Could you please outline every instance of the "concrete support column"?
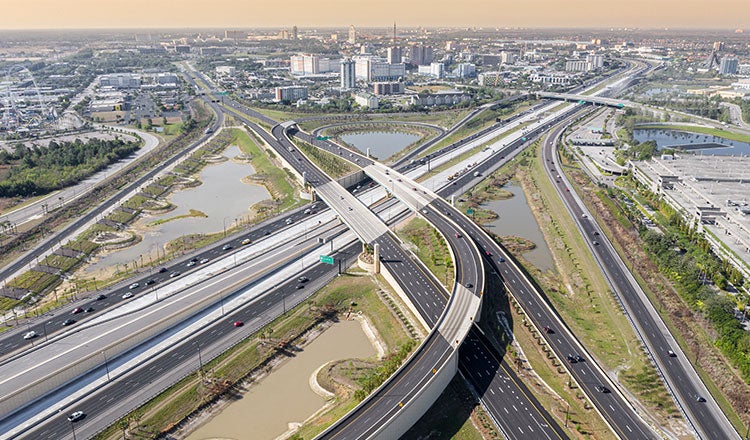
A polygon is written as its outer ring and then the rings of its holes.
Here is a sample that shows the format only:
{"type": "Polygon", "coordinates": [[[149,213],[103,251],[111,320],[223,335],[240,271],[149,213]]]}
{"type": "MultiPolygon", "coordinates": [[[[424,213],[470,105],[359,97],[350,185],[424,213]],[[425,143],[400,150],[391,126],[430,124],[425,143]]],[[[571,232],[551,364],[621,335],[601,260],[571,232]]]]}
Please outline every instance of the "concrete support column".
{"type": "Polygon", "coordinates": [[[451,195],[451,206],[454,206],[455,208],[455,195],[451,195]]]}
{"type": "Polygon", "coordinates": [[[379,248],[380,248],[379,244],[374,244],[373,258],[374,268],[374,273],[376,274],[380,273],[380,260],[379,256],[380,252],[379,248]]]}

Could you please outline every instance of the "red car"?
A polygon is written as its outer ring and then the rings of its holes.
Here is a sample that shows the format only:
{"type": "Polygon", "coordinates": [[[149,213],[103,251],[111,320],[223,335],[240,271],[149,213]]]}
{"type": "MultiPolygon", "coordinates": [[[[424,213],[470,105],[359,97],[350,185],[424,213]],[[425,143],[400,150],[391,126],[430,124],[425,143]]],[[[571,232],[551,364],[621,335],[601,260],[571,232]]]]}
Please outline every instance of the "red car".
{"type": "Polygon", "coordinates": [[[236,327],[241,327],[245,324],[241,321],[236,321],[232,324],[236,327]]]}

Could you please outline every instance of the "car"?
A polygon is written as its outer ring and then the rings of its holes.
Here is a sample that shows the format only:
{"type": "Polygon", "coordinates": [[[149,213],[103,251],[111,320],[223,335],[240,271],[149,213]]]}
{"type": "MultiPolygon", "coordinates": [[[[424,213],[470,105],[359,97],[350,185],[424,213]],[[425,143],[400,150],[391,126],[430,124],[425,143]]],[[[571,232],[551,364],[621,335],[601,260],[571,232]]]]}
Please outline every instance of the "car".
{"type": "Polygon", "coordinates": [[[285,224],[287,225],[291,225],[293,222],[294,221],[290,218],[288,218],[285,220],[285,224]]]}
{"type": "Polygon", "coordinates": [[[77,321],[73,319],[68,319],[64,321],[63,321],[62,325],[64,326],[68,326],[73,324],[77,321]]]}
{"type": "Polygon", "coordinates": [[[572,354],[568,354],[566,357],[569,362],[572,363],[577,363],[577,361],[573,355],[572,354]]]}
{"type": "Polygon", "coordinates": [[[99,294],[96,298],[97,301],[106,299],[107,298],[106,295],[102,294],[99,294]]]}
{"type": "Polygon", "coordinates": [[[549,326],[545,326],[544,329],[545,333],[549,334],[553,334],[554,332],[549,326]]]}
{"type": "Polygon", "coordinates": [[[303,213],[306,215],[312,214],[310,213],[312,212],[311,209],[307,208],[309,209],[305,209],[303,213]]]}
{"type": "Polygon", "coordinates": [[[457,232],[454,234],[455,238],[460,238],[462,237],[460,233],[457,232]]]}
{"type": "Polygon", "coordinates": [[[198,263],[195,261],[189,261],[186,265],[187,267],[191,267],[196,265],[198,263]]]}
{"type": "Polygon", "coordinates": [[[196,263],[198,262],[198,258],[196,257],[194,257],[189,260],[192,262],[196,262],[196,263]]]}
{"type": "Polygon", "coordinates": [[[505,262],[505,259],[503,257],[499,257],[498,260],[499,263],[501,263],[505,262]]]}
{"type": "Polygon", "coordinates": [[[697,402],[706,402],[706,399],[703,397],[699,395],[695,395],[695,398],[697,402]]]}
{"type": "Polygon", "coordinates": [[[597,236],[600,235],[598,231],[593,231],[593,235],[597,236]]]}
{"type": "Polygon", "coordinates": [[[223,246],[222,249],[223,250],[225,251],[233,249],[233,246],[229,244],[227,244],[223,246]]]}
{"type": "Polygon", "coordinates": [[[180,272],[175,272],[177,271],[173,272],[169,275],[170,278],[174,278],[180,275],[180,272]]]}
{"type": "Polygon", "coordinates": [[[487,250],[485,252],[486,256],[491,256],[493,255],[491,251],[487,250]]]}
{"type": "Polygon", "coordinates": [[[668,353],[669,357],[676,357],[676,353],[671,350],[668,350],[668,353]]]}
{"type": "Polygon", "coordinates": [[[23,337],[25,340],[29,340],[34,338],[38,336],[36,332],[34,331],[30,331],[26,333],[25,333],[23,337]]]}
{"type": "Polygon", "coordinates": [[[235,321],[233,324],[234,327],[242,327],[244,324],[244,322],[242,321],[235,321]]]}
{"type": "Polygon", "coordinates": [[[471,283],[466,283],[466,285],[465,286],[470,289],[471,288],[473,288],[473,284],[471,283]]]}
{"type": "Polygon", "coordinates": [[[166,267],[162,267],[159,269],[159,273],[165,273],[169,270],[166,267]]]}
{"type": "Polygon", "coordinates": [[[300,289],[304,288],[304,285],[302,284],[297,284],[296,287],[296,289],[300,289]]]}
{"type": "Polygon", "coordinates": [[[141,285],[140,284],[136,282],[137,283],[133,283],[129,286],[129,290],[130,289],[132,290],[137,288],[141,285]]]}
{"type": "Polygon", "coordinates": [[[246,239],[242,240],[241,244],[243,245],[247,245],[251,243],[251,240],[249,239],[246,239]]]}
{"type": "Polygon", "coordinates": [[[588,215],[584,214],[583,213],[582,218],[586,219],[584,218],[587,218],[587,216],[588,215]]]}
{"type": "Polygon", "coordinates": [[[584,358],[581,356],[577,354],[575,354],[574,357],[577,362],[584,362],[584,358]]]}
{"type": "Polygon", "coordinates": [[[122,296],[123,300],[124,299],[132,298],[134,296],[132,292],[128,292],[123,295],[122,296]]]}
{"type": "Polygon", "coordinates": [[[569,192],[569,188],[565,188],[565,191],[568,192],[569,192]]]}
{"type": "Polygon", "coordinates": [[[84,312],[89,313],[93,312],[96,310],[92,307],[89,307],[85,309],[84,312]]]}
{"type": "Polygon", "coordinates": [[[417,191],[417,188],[415,187],[412,188],[413,191],[417,191]]]}
{"type": "Polygon", "coordinates": [[[298,282],[303,283],[309,281],[308,277],[304,276],[300,276],[299,278],[298,276],[298,282]]]}
{"type": "Polygon", "coordinates": [[[401,178],[397,178],[398,183],[399,182],[402,182],[402,179],[401,178]]]}
{"type": "Polygon", "coordinates": [[[84,412],[80,411],[76,411],[67,416],[67,420],[72,423],[80,420],[83,419],[86,415],[84,412]]]}
{"type": "Polygon", "coordinates": [[[599,242],[595,240],[593,242],[594,245],[599,245],[599,242]]]}
{"type": "Polygon", "coordinates": [[[603,393],[609,393],[610,391],[608,388],[602,385],[596,385],[595,387],[596,391],[603,393]]]}
{"type": "Polygon", "coordinates": [[[79,307],[78,307],[74,309],[73,309],[71,313],[73,314],[77,314],[83,312],[83,309],[79,307]]]}
{"type": "Polygon", "coordinates": [[[145,285],[152,285],[156,283],[157,282],[153,279],[150,279],[145,282],[145,285]]]}
{"type": "Polygon", "coordinates": [[[200,260],[200,264],[204,264],[210,261],[208,258],[204,258],[200,260]]]}
{"type": "Polygon", "coordinates": [[[353,210],[352,207],[349,206],[348,209],[348,211],[352,211],[353,210]]]}

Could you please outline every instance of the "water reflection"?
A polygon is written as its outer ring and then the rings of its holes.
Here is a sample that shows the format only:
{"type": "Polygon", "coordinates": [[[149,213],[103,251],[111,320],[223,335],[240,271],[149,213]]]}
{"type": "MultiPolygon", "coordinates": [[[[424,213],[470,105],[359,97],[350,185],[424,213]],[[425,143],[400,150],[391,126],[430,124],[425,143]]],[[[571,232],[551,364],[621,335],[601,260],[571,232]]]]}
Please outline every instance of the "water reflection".
{"type": "Polygon", "coordinates": [[[750,155],[750,143],[735,141],[715,136],[676,130],[650,129],[638,129],[633,132],[634,139],[640,142],[652,140],[656,142],[659,149],[670,148],[678,148],[684,150],[693,151],[697,154],[710,155],[750,155]]]}
{"type": "MultiPolygon", "coordinates": [[[[271,197],[265,187],[243,183],[241,179],[255,172],[250,164],[227,161],[205,167],[200,174],[201,186],[178,191],[170,195],[168,199],[177,208],[169,212],[154,215],[145,213],[132,227],[142,236],[142,241],[133,246],[99,257],[95,263],[86,268],[87,273],[116,265],[125,264],[140,259],[147,263],[150,255],[156,256],[157,250],[162,253],[164,244],[187,234],[214,233],[232,227],[235,222],[247,217],[251,206],[260,201],[271,197]],[[202,212],[207,217],[185,217],[158,224],[153,223],[163,220],[189,214],[191,209],[202,212]]],[[[238,146],[231,146],[223,154],[230,159],[240,154],[238,146]]]]}
{"type": "Polygon", "coordinates": [[[552,256],[537,222],[528,205],[526,197],[521,187],[511,182],[502,187],[512,193],[513,197],[507,199],[488,202],[481,207],[499,214],[498,219],[486,225],[489,230],[500,236],[518,236],[529,240],[535,244],[535,248],[523,254],[524,258],[542,271],[554,270],[554,264],[552,256]]]}
{"type": "Polygon", "coordinates": [[[399,132],[392,132],[373,131],[369,132],[364,132],[345,134],[339,137],[346,143],[355,147],[365,154],[370,147],[371,155],[382,161],[399,152],[408,146],[416,142],[420,139],[419,135],[411,133],[399,132]]]}

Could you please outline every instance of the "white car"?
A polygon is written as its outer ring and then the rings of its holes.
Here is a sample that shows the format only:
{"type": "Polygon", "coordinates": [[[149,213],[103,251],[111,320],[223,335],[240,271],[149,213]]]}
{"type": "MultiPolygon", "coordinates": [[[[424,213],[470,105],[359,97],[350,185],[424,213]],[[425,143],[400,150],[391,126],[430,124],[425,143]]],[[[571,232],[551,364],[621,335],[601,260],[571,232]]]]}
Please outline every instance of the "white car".
{"type": "Polygon", "coordinates": [[[135,295],[131,292],[129,292],[125,293],[122,297],[123,299],[127,299],[132,297],[135,295]]]}
{"type": "Polygon", "coordinates": [[[38,336],[36,332],[34,331],[28,331],[30,332],[25,333],[23,337],[23,338],[27,340],[32,339],[38,336]]]}
{"type": "Polygon", "coordinates": [[[68,421],[73,422],[75,422],[85,417],[85,413],[81,411],[76,411],[71,414],[67,417],[68,421]]]}

